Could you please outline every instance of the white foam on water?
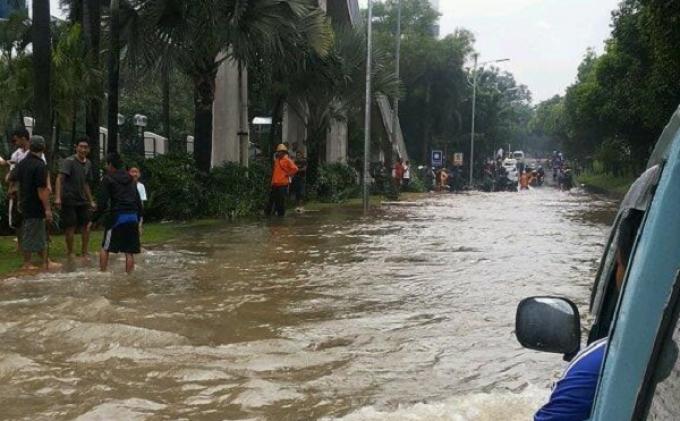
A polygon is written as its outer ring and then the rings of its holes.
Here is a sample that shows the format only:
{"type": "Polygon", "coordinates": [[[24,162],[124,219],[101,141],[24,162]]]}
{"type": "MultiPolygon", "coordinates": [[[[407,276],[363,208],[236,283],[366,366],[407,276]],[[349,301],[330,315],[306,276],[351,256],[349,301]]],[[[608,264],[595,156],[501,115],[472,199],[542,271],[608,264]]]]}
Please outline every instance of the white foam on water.
{"type": "Polygon", "coordinates": [[[133,399],[111,401],[104,403],[93,408],[89,411],[76,418],[75,421],[97,421],[120,420],[126,420],[131,421],[144,420],[150,418],[156,412],[164,409],[166,405],[143,399],[131,398],[133,399]]]}
{"type": "Polygon", "coordinates": [[[523,421],[531,419],[536,410],[546,401],[549,395],[549,390],[530,387],[519,393],[504,392],[500,393],[480,393],[470,394],[453,397],[441,402],[433,403],[420,403],[406,407],[400,407],[395,410],[383,410],[372,407],[366,407],[341,418],[324,418],[325,421],[335,420],[340,421],[470,421],[523,421]]]}

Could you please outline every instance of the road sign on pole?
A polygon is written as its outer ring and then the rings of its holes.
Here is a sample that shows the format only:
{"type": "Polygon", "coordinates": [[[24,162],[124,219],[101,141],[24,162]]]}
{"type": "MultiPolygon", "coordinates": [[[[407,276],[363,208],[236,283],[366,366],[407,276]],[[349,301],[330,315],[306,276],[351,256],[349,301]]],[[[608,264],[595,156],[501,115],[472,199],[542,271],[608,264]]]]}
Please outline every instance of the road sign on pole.
{"type": "Polygon", "coordinates": [[[440,150],[433,150],[432,153],[431,162],[432,160],[432,166],[439,167],[443,166],[443,152],[440,150]]]}
{"type": "Polygon", "coordinates": [[[454,153],[453,160],[453,165],[457,167],[462,167],[464,164],[464,154],[462,153],[454,153]]]}

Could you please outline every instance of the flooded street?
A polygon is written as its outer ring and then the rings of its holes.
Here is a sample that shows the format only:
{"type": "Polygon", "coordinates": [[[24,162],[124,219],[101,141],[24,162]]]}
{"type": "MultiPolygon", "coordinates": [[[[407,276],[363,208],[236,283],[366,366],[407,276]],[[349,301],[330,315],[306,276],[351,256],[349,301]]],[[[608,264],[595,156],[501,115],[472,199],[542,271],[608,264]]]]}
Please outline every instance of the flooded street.
{"type": "Polygon", "coordinates": [[[564,367],[561,357],[521,349],[514,336],[514,315],[517,303],[527,295],[566,295],[586,311],[591,284],[616,203],[581,192],[563,193],[546,187],[523,194],[504,193],[431,196],[417,202],[386,206],[364,219],[359,208],[338,208],[288,217],[284,220],[231,223],[188,230],[172,243],[146,253],[137,273],[128,278],[121,273],[121,262],[114,263],[116,274],[98,274],[92,270],[0,281],[0,406],[2,419],[59,420],[213,419],[286,420],[336,419],[351,420],[525,420],[547,396],[549,387],[564,367]]]}

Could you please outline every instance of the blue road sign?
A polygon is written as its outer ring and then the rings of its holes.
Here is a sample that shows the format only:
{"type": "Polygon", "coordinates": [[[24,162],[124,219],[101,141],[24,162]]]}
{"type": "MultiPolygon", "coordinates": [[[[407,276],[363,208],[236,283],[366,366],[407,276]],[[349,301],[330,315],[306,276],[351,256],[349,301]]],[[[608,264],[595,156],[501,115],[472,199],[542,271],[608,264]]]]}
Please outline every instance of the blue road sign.
{"type": "Polygon", "coordinates": [[[435,167],[444,165],[443,164],[443,152],[439,150],[433,150],[432,152],[432,156],[431,160],[432,162],[432,166],[436,166],[435,167]]]}

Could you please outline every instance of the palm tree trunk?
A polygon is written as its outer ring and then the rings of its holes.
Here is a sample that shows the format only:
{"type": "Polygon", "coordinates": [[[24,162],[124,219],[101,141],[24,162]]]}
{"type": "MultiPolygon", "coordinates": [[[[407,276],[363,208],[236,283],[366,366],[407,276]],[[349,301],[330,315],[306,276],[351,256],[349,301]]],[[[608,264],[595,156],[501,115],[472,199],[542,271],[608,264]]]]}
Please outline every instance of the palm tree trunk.
{"type": "Polygon", "coordinates": [[[213,106],[215,91],[215,75],[201,75],[194,78],[195,98],[195,129],[194,157],[199,171],[207,173],[210,171],[212,163],[212,147],[213,125],[213,106]]]}
{"type": "MultiPolygon", "coordinates": [[[[82,0],[82,16],[84,32],[84,38],[88,53],[93,61],[94,67],[99,67],[99,59],[101,39],[101,0],[82,0]]],[[[86,135],[90,139],[91,151],[90,158],[97,169],[100,155],[100,143],[99,145],[100,131],[101,109],[102,105],[100,99],[94,98],[86,103],[85,117],[86,121],[86,135]]]]}
{"type": "Polygon", "coordinates": [[[110,19],[110,47],[108,61],[108,118],[107,118],[108,136],[107,153],[114,153],[118,151],[118,117],[119,109],[118,98],[119,94],[120,40],[119,5],[119,0],[111,0],[110,7],[111,18],[110,19]]]}
{"type": "Polygon", "coordinates": [[[169,143],[171,138],[170,115],[170,70],[168,66],[163,66],[162,73],[162,92],[163,98],[162,111],[163,127],[164,131],[163,135],[167,138],[169,143]]]}
{"type": "Polygon", "coordinates": [[[52,118],[51,88],[50,84],[51,78],[51,42],[50,13],[50,0],[34,0],[32,5],[33,17],[32,31],[33,51],[32,59],[33,63],[34,96],[33,107],[35,122],[34,134],[42,135],[45,139],[49,148],[51,148],[52,118]]]}
{"type": "Polygon", "coordinates": [[[78,105],[77,100],[73,105],[73,113],[71,131],[71,142],[70,149],[73,149],[75,147],[77,138],[77,125],[78,109],[78,105]]]}

